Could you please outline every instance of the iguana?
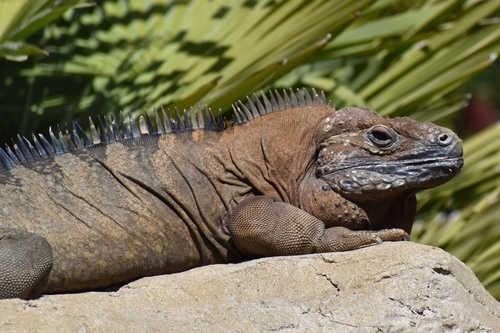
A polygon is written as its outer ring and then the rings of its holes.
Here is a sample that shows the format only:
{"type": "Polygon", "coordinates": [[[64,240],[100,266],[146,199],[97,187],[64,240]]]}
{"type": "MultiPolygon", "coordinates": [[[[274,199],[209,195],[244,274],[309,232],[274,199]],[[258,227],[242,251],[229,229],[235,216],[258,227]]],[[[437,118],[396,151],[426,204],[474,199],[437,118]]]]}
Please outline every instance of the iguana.
{"type": "Polygon", "coordinates": [[[49,131],[48,141],[42,134],[29,140],[20,137],[0,153],[0,298],[29,297],[43,293],[91,290],[124,283],[143,276],[177,272],[206,264],[235,262],[254,257],[350,250],[377,243],[408,239],[416,212],[416,192],[442,184],[458,173],[463,164],[461,140],[451,131],[430,123],[421,123],[406,118],[384,119],[371,109],[351,107],[335,110],[322,95],[305,89],[301,91],[270,92],[245,104],[240,101],[234,104],[234,124],[228,125],[221,116],[215,117],[209,108],[190,109],[182,114],[177,110],[170,115],[154,110],[154,122],[146,114],[137,121],[101,117],[95,126],[90,118],[89,137],[76,122],[72,131],[49,131]]]}

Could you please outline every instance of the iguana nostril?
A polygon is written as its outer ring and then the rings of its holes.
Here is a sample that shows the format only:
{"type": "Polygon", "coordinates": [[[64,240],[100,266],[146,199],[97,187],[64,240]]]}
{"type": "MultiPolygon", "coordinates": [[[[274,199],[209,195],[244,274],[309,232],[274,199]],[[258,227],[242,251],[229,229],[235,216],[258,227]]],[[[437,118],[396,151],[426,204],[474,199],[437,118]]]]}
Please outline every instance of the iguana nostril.
{"type": "Polygon", "coordinates": [[[447,133],[439,133],[437,137],[438,141],[437,141],[439,145],[445,146],[450,144],[454,141],[454,137],[451,135],[447,133]]]}

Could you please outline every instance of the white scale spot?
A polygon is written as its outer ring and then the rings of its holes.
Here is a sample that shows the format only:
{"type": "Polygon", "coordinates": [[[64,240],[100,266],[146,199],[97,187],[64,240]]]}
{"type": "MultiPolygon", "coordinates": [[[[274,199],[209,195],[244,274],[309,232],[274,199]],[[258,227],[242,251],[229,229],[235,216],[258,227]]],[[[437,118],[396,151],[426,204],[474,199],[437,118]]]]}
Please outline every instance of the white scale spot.
{"type": "Polygon", "coordinates": [[[335,121],[336,120],[329,117],[326,117],[324,121],[323,131],[326,132],[330,131],[335,121]]]}

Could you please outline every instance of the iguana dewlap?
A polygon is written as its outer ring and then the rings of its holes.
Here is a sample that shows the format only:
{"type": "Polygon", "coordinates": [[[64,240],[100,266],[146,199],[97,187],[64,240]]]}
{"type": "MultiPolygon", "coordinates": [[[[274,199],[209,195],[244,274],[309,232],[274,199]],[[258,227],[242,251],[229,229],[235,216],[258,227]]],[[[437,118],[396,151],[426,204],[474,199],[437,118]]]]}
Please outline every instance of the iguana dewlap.
{"type": "Polygon", "coordinates": [[[239,261],[256,256],[287,255],[350,250],[381,242],[407,239],[412,227],[416,209],[415,193],[448,181],[459,172],[463,164],[461,141],[452,131],[429,123],[421,123],[405,118],[381,118],[372,110],[352,107],[336,110],[313,91],[294,92],[271,93],[253,102],[235,104],[235,125],[224,129],[222,119],[215,120],[210,110],[189,111],[169,117],[163,112],[162,120],[155,110],[155,122],[141,116],[138,123],[100,120],[97,128],[92,124],[88,138],[77,124],[71,133],[50,133],[48,139],[34,136],[31,141],[19,137],[19,141],[0,153],[0,298],[23,297],[44,293],[99,289],[149,275],[177,272],[201,265],[239,261]]]}

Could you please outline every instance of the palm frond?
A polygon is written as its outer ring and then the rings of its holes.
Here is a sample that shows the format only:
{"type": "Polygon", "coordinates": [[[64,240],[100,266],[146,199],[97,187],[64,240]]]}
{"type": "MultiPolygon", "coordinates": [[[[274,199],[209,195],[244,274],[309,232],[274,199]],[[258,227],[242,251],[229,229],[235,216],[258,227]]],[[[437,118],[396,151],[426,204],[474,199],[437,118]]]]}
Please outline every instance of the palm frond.
{"type": "Polygon", "coordinates": [[[37,46],[25,42],[25,39],[37,31],[43,28],[56,19],[69,9],[78,5],[83,6],[80,0],[64,0],[60,1],[52,0],[20,0],[16,1],[0,1],[0,57],[15,61],[25,61],[30,55],[39,54],[49,54],[37,46]]]}

